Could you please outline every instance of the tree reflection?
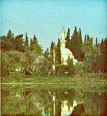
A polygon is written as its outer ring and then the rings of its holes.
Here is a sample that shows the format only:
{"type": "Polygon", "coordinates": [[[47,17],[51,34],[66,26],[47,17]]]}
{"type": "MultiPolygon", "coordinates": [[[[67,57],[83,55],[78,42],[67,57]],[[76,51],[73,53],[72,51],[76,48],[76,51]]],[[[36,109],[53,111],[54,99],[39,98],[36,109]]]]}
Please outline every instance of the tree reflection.
{"type": "Polygon", "coordinates": [[[10,114],[11,116],[16,114],[20,115],[24,114],[22,115],[43,116],[84,116],[93,116],[91,115],[98,116],[104,116],[106,112],[107,108],[107,92],[102,93],[90,92],[82,92],[82,94],[79,93],[73,89],[56,89],[50,90],[45,89],[29,88],[25,88],[21,89],[19,88],[13,87],[15,88],[7,88],[6,90],[2,89],[2,116],[5,114],[10,114]]]}

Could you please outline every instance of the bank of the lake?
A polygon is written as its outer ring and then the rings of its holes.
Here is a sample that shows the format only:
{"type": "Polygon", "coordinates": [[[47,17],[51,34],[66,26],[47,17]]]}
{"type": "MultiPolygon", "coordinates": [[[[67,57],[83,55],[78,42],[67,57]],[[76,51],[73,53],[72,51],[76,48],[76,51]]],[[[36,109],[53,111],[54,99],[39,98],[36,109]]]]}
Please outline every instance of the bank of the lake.
{"type": "Polygon", "coordinates": [[[74,89],[80,91],[78,90],[87,91],[96,91],[100,92],[107,91],[107,77],[106,75],[96,74],[87,74],[89,73],[82,75],[78,74],[71,77],[72,76],[40,76],[34,75],[26,76],[22,74],[17,74],[19,73],[11,75],[7,78],[8,77],[3,77],[1,81],[2,83],[2,87],[7,87],[11,85],[16,86],[16,85],[20,87],[21,86],[26,86],[27,84],[27,87],[31,87],[31,88],[35,87],[39,89],[50,89],[61,88],[65,89],[74,88],[74,89]]]}

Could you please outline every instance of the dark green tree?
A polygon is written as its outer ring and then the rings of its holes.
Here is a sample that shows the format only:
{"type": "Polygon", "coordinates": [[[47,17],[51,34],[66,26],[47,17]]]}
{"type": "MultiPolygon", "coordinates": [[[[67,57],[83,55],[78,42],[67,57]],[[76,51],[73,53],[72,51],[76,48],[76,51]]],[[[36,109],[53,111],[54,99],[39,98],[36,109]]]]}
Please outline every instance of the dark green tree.
{"type": "Polygon", "coordinates": [[[71,51],[71,37],[70,32],[70,28],[68,28],[66,39],[66,48],[70,49],[71,51]]]}
{"type": "Polygon", "coordinates": [[[79,35],[79,39],[81,46],[82,44],[82,35],[81,28],[79,28],[79,33],[78,31],[79,35]]]}
{"type": "Polygon", "coordinates": [[[82,35],[80,34],[81,32],[82,31],[78,32],[76,26],[72,36],[71,43],[71,50],[73,53],[76,59],[79,59],[77,60],[82,61],[84,57],[84,54],[82,50],[82,43],[81,45],[82,41],[83,40],[79,40],[82,39],[82,35]]]}
{"type": "Polygon", "coordinates": [[[47,48],[44,53],[44,55],[47,59],[49,56],[49,48],[47,48]]]}
{"type": "Polygon", "coordinates": [[[83,49],[86,56],[89,52],[91,52],[93,48],[93,46],[92,40],[89,35],[85,35],[85,39],[83,49]]]}
{"type": "Polygon", "coordinates": [[[14,41],[13,44],[13,49],[19,51],[24,52],[24,45],[23,38],[23,34],[18,35],[16,36],[14,41]]]}
{"type": "Polygon", "coordinates": [[[61,64],[61,57],[60,44],[60,40],[58,38],[58,42],[56,46],[55,55],[56,64],[61,64]]]}
{"type": "Polygon", "coordinates": [[[55,45],[54,42],[52,42],[50,48],[50,52],[54,52],[53,51],[55,45]]]}
{"type": "Polygon", "coordinates": [[[98,47],[98,41],[96,37],[96,47],[98,47]]]}
{"type": "Polygon", "coordinates": [[[103,42],[101,46],[101,50],[103,62],[102,70],[103,72],[107,72],[107,37],[103,42]]]}
{"type": "Polygon", "coordinates": [[[1,47],[2,49],[8,51],[13,50],[24,51],[24,47],[23,38],[23,34],[20,34],[15,37],[14,36],[14,35],[11,31],[10,29],[7,34],[7,36],[2,36],[1,39],[1,45],[2,43],[1,47]]]}
{"type": "Polygon", "coordinates": [[[103,39],[102,37],[101,44],[102,46],[103,43],[103,39]]]}
{"type": "Polygon", "coordinates": [[[1,39],[1,47],[3,50],[7,50],[8,51],[13,49],[13,47],[14,35],[10,29],[7,34],[7,36],[2,36],[1,39]]]}
{"type": "Polygon", "coordinates": [[[69,41],[71,37],[70,32],[70,28],[68,28],[66,39],[67,41],[69,38],[69,41]]]}
{"type": "Polygon", "coordinates": [[[7,39],[11,39],[10,40],[14,39],[14,35],[10,29],[9,30],[7,34],[7,39]]]}
{"type": "Polygon", "coordinates": [[[1,50],[5,50],[9,49],[10,45],[9,48],[7,42],[9,41],[5,39],[7,39],[7,37],[5,36],[1,36],[0,38],[0,42],[1,48],[0,46],[1,50]]]}
{"type": "Polygon", "coordinates": [[[53,63],[53,53],[55,49],[55,44],[56,43],[52,42],[50,48],[50,55],[52,63],[53,63]]]}
{"type": "Polygon", "coordinates": [[[31,40],[30,47],[31,51],[35,51],[36,53],[41,54],[42,53],[42,49],[37,40],[37,37],[34,35],[33,39],[31,40]]]}
{"type": "Polygon", "coordinates": [[[29,47],[29,38],[27,32],[25,36],[25,41],[24,46],[26,51],[29,47]]]}
{"type": "Polygon", "coordinates": [[[85,35],[84,40],[84,44],[86,44],[87,39],[87,35],[85,35]]]}

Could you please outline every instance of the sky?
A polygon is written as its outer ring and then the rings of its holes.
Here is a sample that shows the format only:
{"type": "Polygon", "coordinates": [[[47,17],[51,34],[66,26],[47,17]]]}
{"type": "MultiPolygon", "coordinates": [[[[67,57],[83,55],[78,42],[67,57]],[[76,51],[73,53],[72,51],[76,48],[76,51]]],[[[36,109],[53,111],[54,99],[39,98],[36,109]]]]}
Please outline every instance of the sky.
{"type": "Polygon", "coordinates": [[[100,42],[102,37],[103,38],[107,37],[107,0],[0,0],[0,36],[5,35],[6,35],[9,29],[10,29],[16,34],[14,35],[20,34],[24,34],[27,32],[29,37],[33,37],[35,33],[38,38],[38,40],[41,46],[45,49],[51,45],[49,44],[53,41],[57,41],[59,36],[62,28],[64,25],[66,32],[68,27],[71,29],[71,33],[72,35],[75,26],[80,27],[82,31],[83,35],[88,34],[95,39],[97,36],[100,42]]]}

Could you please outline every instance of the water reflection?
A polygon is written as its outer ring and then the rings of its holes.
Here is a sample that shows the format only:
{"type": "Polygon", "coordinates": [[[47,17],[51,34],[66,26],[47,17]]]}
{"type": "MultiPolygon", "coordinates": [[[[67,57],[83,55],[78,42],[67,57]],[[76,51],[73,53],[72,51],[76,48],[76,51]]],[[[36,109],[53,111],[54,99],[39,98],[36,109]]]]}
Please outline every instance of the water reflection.
{"type": "Polygon", "coordinates": [[[107,92],[100,93],[92,92],[78,92],[73,89],[59,89],[49,90],[33,88],[24,88],[15,87],[13,88],[9,87],[11,88],[2,89],[2,110],[2,116],[7,115],[21,115],[27,116],[25,115],[38,116],[107,116],[107,92]]]}

